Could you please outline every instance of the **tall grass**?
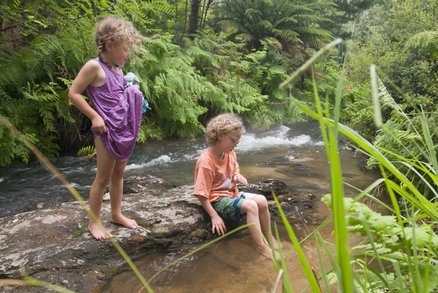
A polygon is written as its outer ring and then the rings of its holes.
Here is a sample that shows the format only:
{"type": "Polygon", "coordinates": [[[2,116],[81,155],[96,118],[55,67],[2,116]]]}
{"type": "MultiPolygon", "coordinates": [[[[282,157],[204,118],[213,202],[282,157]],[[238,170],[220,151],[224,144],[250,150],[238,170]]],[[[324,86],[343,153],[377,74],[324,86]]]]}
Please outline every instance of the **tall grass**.
{"type": "MultiPolygon", "coordinates": [[[[420,180],[434,196],[432,202],[419,191],[413,181],[400,171],[386,154],[386,150],[379,149],[352,129],[339,123],[343,78],[341,74],[337,88],[333,113],[329,112],[328,101],[323,105],[318,94],[317,86],[313,78],[313,85],[316,111],[294,99],[294,104],[305,113],[319,122],[327,156],[330,172],[331,194],[322,198],[333,211],[333,215],[302,241],[315,237],[320,258],[328,258],[331,268],[326,270],[320,261],[320,279],[323,283],[326,292],[332,291],[333,287],[329,280],[335,283],[338,292],[435,292],[438,288],[438,237],[436,233],[438,216],[437,202],[438,170],[437,166],[436,147],[424,113],[419,113],[422,130],[414,130],[421,135],[423,149],[417,153],[426,154],[427,162],[422,161],[417,157],[407,159],[391,152],[391,158],[397,158],[416,175],[415,180],[420,180]],[[339,132],[354,143],[357,149],[376,159],[382,178],[353,198],[346,198],[343,188],[342,168],[338,153],[338,136],[339,132]],[[334,226],[336,262],[332,257],[326,241],[319,234],[321,227],[326,226],[331,220],[334,226]],[[391,201],[391,206],[386,205],[372,196],[373,189],[383,185],[391,201]],[[389,215],[383,216],[360,202],[365,197],[370,198],[381,205],[389,215]],[[363,242],[353,247],[349,246],[349,233],[358,233],[362,236],[363,242]]],[[[371,65],[370,72],[376,126],[393,135],[382,121],[380,110],[380,96],[376,67],[371,65]]],[[[319,51],[310,62],[306,63],[280,86],[285,87],[296,79],[300,73],[312,68],[312,63],[325,52],[340,42],[335,40],[319,51]]],[[[296,250],[301,253],[300,245],[295,239],[293,229],[286,230],[296,250]]],[[[315,281],[314,276],[305,269],[306,276],[313,292],[320,292],[312,285],[315,281]]],[[[301,262],[304,268],[309,264],[299,252],[301,262]]],[[[286,293],[292,291],[289,283],[285,282],[286,293]]],[[[287,219],[282,217],[284,224],[290,227],[287,219]]],[[[281,212],[281,205],[276,201],[278,208],[281,212]]],[[[284,272],[284,278],[289,277],[284,272]]]]}

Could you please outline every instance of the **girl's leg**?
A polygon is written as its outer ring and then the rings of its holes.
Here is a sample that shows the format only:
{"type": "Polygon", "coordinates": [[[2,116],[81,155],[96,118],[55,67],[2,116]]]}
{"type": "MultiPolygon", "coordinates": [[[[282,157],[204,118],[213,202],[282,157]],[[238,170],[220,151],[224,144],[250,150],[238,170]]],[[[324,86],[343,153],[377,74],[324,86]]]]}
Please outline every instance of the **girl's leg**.
{"type": "Polygon", "coordinates": [[[89,231],[95,239],[100,240],[107,239],[110,235],[101,228],[101,210],[103,197],[105,188],[108,184],[110,180],[115,164],[115,160],[111,157],[104,147],[100,137],[95,137],[95,143],[97,159],[97,170],[96,175],[89,194],[89,203],[91,211],[94,213],[97,219],[97,222],[95,222],[90,219],[88,226],[89,231]]]}
{"type": "Polygon", "coordinates": [[[127,165],[127,161],[117,161],[115,164],[114,170],[111,177],[110,184],[111,211],[111,222],[122,225],[128,228],[134,229],[139,227],[135,220],[128,218],[122,214],[121,208],[122,204],[123,182],[123,177],[126,165],[127,165]]]}
{"type": "Polygon", "coordinates": [[[272,257],[270,248],[265,244],[261,230],[258,206],[256,201],[248,199],[245,199],[241,207],[241,212],[246,214],[248,227],[251,236],[258,250],[266,257],[271,259],[272,257]]]}

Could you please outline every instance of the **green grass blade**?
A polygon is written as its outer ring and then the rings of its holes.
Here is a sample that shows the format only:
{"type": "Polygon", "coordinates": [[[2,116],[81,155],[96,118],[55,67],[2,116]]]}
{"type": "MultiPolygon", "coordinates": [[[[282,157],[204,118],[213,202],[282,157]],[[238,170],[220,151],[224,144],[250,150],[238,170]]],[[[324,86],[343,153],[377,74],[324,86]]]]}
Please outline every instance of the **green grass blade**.
{"type": "Polygon", "coordinates": [[[332,254],[332,252],[329,248],[319,231],[315,233],[315,240],[316,238],[318,256],[319,264],[321,272],[321,277],[323,281],[325,292],[330,292],[330,285],[329,281],[327,277],[331,272],[335,271],[337,276],[338,275],[340,274],[340,269],[337,263],[336,262],[335,258],[332,254]],[[322,247],[327,257],[329,263],[330,263],[332,270],[327,271],[324,269],[324,265],[322,261],[323,260],[323,256],[320,250],[320,247],[322,247]]]}
{"type": "Polygon", "coordinates": [[[372,99],[373,103],[374,115],[374,120],[376,127],[381,128],[383,124],[382,121],[381,109],[379,95],[379,91],[377,79],[376,67],[373,63],[370,67],[371,87],[372,99]]]}
{"type": "Polygon", "coordinates": [[[318,282],[315,277],[312,269],[306,257],[292,228],[288,220],[281,207],[280,203],[274,193],[273,195],[274,199],[281,218],[284,225],[289,238],[295,249],[299,260],[301,264],[310,287],[313,292],[321,292],[318,282]]]}
{"type": "Polygon", "coordinates": [[[433,167],[434,171],[435,170],[434,174],[438,176],[438,161],[437,154],[436,150],[437,146],[433,144],[432,136],[429,130],[430,129],[426,118],[423,111],[422,110],[420,118],[422,129],[424,139],[427,147],[426,150],[428,155],[427,156],[429,161],[433,167]]]}
{"type": "MultiPolygon", "coordinates": [[[[318,92],[316,88],[316,84],[313,78],[314,97],[317,108],[317,118],[320,122],[320,127],[322,132],[327,131],[328,135],[323,137],[330,169],[330,178],[333,201],[333,214],[336,244],[336,253],[338,264],[340,268],[340,273],[337,278],[341,281],[342,291],[348,293],[353,291],[353,275],[350,263],[349,246],[348,233],[344,213],[344,194],[341,165],[338,150],[338,126],[340,114],[340,106],[343,78],[341,77],[338,82],[336,92],[336,97],[334,119],[333,127],[326,130],[326,125],[322,124],[324,120],[320,103],[318,92]]],[[[329,115],[328,110],[328,103],[326,109],[326,115],[329,115]]]]}
{"type": "MultiPolygon", "coordinates": [[[[276,269],[279,273],[282,272],[283,288],[286,292],[293,292],[292,285],[290,279],[283,276],[288,276],[289,274],[288,273],[286,260],[284,252],[282,246],[280,245],[279,253],[280,255],[280,264],[278,264],[274,259],[274,264],[276,267],[276,269]]],[[[280,237],[277,225],[274,225],[275,229],[275,233],[277,241],[277,243],[281,243],[280,241],[280,237]]],[[[274,289],[273,292],[277,292],[274,289]]]]}
{"type": "Polygon", "coordinates": [[[327,51],[333,47],[341,43],[343,39],[337,38],[322,48],[316,53],[299,68],[294,72],[291,76],[281,83],[279,87],[282,88],[291,83],[299,76],[304,72],[321,56],[327,51]]]}

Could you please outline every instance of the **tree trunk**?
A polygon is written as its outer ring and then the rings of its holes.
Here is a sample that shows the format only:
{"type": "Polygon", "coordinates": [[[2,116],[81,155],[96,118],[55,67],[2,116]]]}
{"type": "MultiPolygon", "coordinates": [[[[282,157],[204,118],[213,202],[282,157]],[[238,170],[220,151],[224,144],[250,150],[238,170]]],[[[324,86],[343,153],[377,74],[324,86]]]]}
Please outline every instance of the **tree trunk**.
{"type": "Polygon", "coordinates": [[[14,23],[11,22],[5,19],[2,23],[0,33],[0,37],[3,44],[4,42],[6,51],[10,53],[17,51],[23,46],[23,39],[20,33],[18,26],[14,23]]]}
{"type": "Polygon", "coordinates": [[[200,29],[203,30],[205,26],[206,19],[208,11],[213,1],[214,0],[204,0],[204,5],[201,17],[200,25],[200,29]]]}
{"type": "Polygon", "coordinates": [[[190,36],[194,35],[198,29],[198,16],[199,12],[200,0],[192,0],[191,7],[191,12],[189,22],[189,30],[188,32],[190,36]]]}

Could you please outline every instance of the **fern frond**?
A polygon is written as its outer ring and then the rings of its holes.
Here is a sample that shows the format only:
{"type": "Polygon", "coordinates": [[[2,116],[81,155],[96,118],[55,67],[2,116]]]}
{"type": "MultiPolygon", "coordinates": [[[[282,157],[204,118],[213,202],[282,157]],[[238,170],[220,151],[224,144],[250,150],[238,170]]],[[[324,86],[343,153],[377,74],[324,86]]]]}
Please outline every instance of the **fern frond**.
{"type": "Polygon", "coordinates": [[[83,147],[78,150],[77,155],[80,156],[84,156],[88,159],[90,160],[95,158],[96,154],[96,149],[94,145],[90,145],[83,147]]]}
{"type": "Polygon", "coordinates": [[[406,46],[408,48],[426,48],[431,46],[438,47],[438,31],[424,31],[414,35],[407,41],[406,46]]]}

